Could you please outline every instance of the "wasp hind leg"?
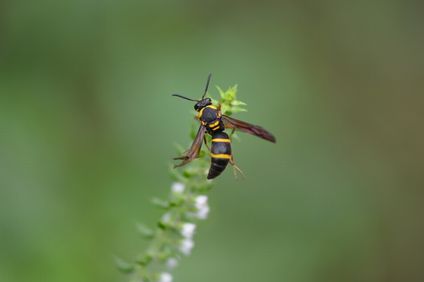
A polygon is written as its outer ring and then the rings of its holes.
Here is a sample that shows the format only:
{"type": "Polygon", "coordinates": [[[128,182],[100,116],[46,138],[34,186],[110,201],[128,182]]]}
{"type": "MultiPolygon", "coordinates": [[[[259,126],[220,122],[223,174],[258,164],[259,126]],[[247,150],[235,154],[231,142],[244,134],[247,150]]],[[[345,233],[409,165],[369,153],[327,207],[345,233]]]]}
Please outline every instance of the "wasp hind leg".
{"type": "Polygon", "coordinates": [[[230,135],[231,140],[232,139],[234,132],[235,134],[236,128],[232,128],[230,135]]]}
{"type": "Polygon", "coordinates": [[[237,173],[239,173],[240,174],[242,178],[246,178],[245,174],[243,172],[236,164],[234,160],[234,158],[232,154],[230,161],[229,161],[233,168],[233,172],[234,176],[236,179],[238,178],[237,173]]]}

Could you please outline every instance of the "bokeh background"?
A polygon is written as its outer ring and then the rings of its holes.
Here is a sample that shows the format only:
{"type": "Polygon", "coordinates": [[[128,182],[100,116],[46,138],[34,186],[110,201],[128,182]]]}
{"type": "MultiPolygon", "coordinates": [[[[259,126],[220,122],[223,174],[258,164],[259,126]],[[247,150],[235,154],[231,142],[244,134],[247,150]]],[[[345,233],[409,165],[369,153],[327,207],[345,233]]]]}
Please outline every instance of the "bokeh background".
{"type": "MultiPolygon", "coordinates": [[[[175,143],[188,146],[192,104],[169,96],[176,92],[195,98],[201,94],[208,73],[213,72],[212,84],[225,88],[236,83],[239,87],[239,98],[247,103],[249,112],[237,115],[242,119],[263,125],[279,138],[276,146],[245,134],[233,145],[235,157],[247,176],[246,180],[235,180],[230,169],[216,181],[210,199],[212,211],[208,220],[199,225],[194,253],[183,261],[175,273],[175,281],[292,281],[424,281],[424,210],[423,199],[424,137],[423,126],[424,22],[422,1],[129,1],[24,1],[0,1],[0,281],[62,281],[128,281],[114,266],[114,255],[131,260],[147,246],[134,229],[136,221],[153,225],[162,213],[150,204],[150,198],[166,196],[171,183],[168,170],[171,157],[175,156],[175,143]]],[[[213,87],[209,94],[218,95],[213,87]]]]}

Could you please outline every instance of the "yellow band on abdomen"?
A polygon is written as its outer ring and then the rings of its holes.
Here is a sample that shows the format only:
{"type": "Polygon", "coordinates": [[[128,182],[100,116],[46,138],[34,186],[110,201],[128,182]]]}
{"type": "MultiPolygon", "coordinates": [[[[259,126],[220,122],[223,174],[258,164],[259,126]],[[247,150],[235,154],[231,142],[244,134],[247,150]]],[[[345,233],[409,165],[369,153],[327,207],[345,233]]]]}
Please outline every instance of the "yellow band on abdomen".
{"type": "Polygon", "coordinates": [[[212,154],[211,152],[210,156],[213,158],[222,159],[231,159],[231,155],[227,154],[212,154]]]}
{"type": "Polygon", "coordinates": [[[215,138],[210,141],[215,142],[220,142],[231,143],[231,140],[229,139],[219,138],[215,138]]]}

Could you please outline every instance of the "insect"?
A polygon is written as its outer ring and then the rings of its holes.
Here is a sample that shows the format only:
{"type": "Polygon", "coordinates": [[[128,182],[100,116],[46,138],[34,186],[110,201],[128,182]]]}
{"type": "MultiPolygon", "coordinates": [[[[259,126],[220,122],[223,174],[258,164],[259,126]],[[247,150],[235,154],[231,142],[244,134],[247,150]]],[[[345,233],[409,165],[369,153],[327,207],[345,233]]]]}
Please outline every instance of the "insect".
{"type": "Polygon", "coordinates": [[[198,157],[203,141],[207,147],[206,134],[211,135],[211,148],[209,148],[211,159],[211,165],[207,177],[208,179],[212,179],[220,175],[225,169],[229,162],[236,168],[231,149],[231,140],[224,129],[232,129],[232,133],[237,130],[259,137],[275,144],[276,140],[272,134],[263,128],[222,114],[220,110],[220,105],[216,106],[212,104],[211,98],[205,98],[211,78],[211,74],[209,74],[204,92],[202,98],[198,100],[191,99],[178,94],[171,94],[174,96],[191,101],[196,102],[194,108],[197,112],[196,118],[201,122],[195,138],[189,150],[185,152],[183,156],[173,159],[182,161],[173,167],[180,167],[190,162],[198,157]]]}

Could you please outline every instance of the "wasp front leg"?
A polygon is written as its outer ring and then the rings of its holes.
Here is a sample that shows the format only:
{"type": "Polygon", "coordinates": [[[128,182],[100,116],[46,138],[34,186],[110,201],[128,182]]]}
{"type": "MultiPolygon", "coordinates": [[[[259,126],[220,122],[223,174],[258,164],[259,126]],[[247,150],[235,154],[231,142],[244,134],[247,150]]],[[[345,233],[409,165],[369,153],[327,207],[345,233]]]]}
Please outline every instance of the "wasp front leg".
{"type": "Polygon", "coordinates": [[[221,108],[221,102],[219,102],[217,106],[217,110],[220,114],[221,108]]]}

